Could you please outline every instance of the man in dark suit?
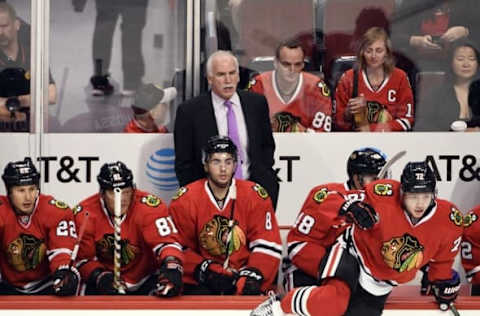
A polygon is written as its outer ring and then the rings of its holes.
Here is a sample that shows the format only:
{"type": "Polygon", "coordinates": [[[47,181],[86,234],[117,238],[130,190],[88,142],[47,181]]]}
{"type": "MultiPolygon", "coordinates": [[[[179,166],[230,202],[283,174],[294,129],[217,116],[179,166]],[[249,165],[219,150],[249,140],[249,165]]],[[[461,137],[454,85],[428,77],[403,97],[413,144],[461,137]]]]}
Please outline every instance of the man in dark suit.
{"type": "Polygon", "coordinates": [[[180,105],[177,110],[174,131],[175,155],[175,170],[179,182],[182,186],[206,176],[202,164],[201,149],[212,135],[224,135],[232,137],[229,132],[230,120],[230,107],[234,114],[234,119],[238,135],[239,159],[240,163],[235,176],[253,181],[263,186],[270,195],[275,208],[278,197],[279,184],[275,171],[273,170],[275,145],[270,124],[268,105],[264,96],[248,92],[236,90],[239,80],[239,71],[238,60],[229,51],[217,51],[208,58],[207,65],[207,77],[211,90],[180,105]]]}

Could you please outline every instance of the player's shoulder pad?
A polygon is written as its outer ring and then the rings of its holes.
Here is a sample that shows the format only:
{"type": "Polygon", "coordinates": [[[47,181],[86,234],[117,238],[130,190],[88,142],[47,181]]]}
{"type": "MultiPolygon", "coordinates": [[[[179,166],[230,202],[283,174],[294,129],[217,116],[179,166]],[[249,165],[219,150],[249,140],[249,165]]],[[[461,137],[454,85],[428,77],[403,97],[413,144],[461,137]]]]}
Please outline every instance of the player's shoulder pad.
{"type": "Polygon", "coordinates": [[[317,84],[317,86],[320,90],[321,94],[326,97],[330,97],[331,93],[329,88],[326,83],[321,80],[319,80],[317,84]]]}
{"type": "Polygon", "coordinates": [[[468,213],[463,217],[463,226],[466,228],[471,226],[472,224],[478,220],[478,215],[473,211],[472,211],[468,213]]]}
{"type": "Polygon", "coordinates": [[[450,208],[449,218],[451,222],[452,222],[457,226],[461,227],[464,226],[463,219],[464,221],[463,215],[456,207],[452,205],[450,208]]]}
{"type": "Polygon", "coordinates": [[[140,202],[150,207],[158,207],[161,203],[162,205],[162,200],[158,197],[152,194],[148,194],[150,195],[143,196],[141,197],[140,202]]]}
{"type": "Polygon", "coordinates": [[[256,183],[252,186],[252,188],[258,195],[260,197],[263,199],[267,199],[269,196],[268,192],[260,185],[260,184],[256,183]]]}
{"type": "Polygon", "coordinates": [[[173,195],[172,200],[176,200],[178,199],[186,193],[187,193],[188,189],[187,187],[180,187],[176,192],[174,196],[173,195]]]}
{"type": "Polygon", "coordinates": [[[324,202],[328,195],[328,190],[326,187],[322,187],[320,188],[315,188],[312,197],[315,202],[319,204],[324,202]]]}
{"type": "Polygon", "coordinates": [[[69,209],[69,205],[64,202],[53,198],[48,201],[48,204],[55,206],[56,208],[64,210],[69,209]]]}

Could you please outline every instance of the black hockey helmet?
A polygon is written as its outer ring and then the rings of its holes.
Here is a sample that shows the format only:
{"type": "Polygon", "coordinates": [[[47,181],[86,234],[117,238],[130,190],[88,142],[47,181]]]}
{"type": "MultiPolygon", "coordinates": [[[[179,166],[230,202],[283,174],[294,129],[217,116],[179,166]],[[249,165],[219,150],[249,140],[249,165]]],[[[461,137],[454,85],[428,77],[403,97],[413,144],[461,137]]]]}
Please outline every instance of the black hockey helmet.
{"type": "Polygon", "coordinates": [[[404,168],[401,177],[401,185],[403,192],[420,193],[426,192],[430,192],[435,193],[436,185],[436,176],[432,170],[425,161],[421,162],[409,162],[404,168]]]}
{"type": "Polygon", "coordinates": [[[378,174],[382,168],[386,163],[387,156],[381,151],[375,148],[371,147],[365,147],[353,151],[349,157],[347,163],[347,174],[351,180],[354,174],[378,174]]]}
{"type": "Polygon", "coordinates": [[[101,190],[106,190],[118,188],[134,187],[133,179],[133,175],[131,171],[123,162],[118,161],[111,163],[106,163],[101,167],[99,175],[97,177],[101,190]]]}
{"type": "Polygon", "coordinates": [[[235,161],[237,161],[237,156],[238,152],[237,147],[231,139],[227,136],[221,136],[217,135],[209,138],[208,142],[202,149],[202,160],[205,164],[213,153],[222,153],[220,152],[230,153],[235,161]]]}
{"type": "Polygon", "coordinates": [[[30,157],[26,157],[23,161],[9,162],[5,168],[3,173],[2,178],[8,191],[11,187],[15,186],[30,185],[35,185],[39,186],[40,179],[40,175],[32,161],[30,157]]]}

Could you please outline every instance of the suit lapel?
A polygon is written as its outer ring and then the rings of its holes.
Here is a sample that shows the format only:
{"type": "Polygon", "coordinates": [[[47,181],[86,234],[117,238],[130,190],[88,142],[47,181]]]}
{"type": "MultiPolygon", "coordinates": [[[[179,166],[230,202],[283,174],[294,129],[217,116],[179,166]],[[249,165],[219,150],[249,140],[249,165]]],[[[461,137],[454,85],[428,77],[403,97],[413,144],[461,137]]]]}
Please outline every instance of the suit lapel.
{"type": "Polygon", "coordinates": [[[208,135],[217,135],[219,134],[214,111],[212,99],[210,90],[209,92],[206,96],[206,98],[205,102],[207,106],[206,105],[206,110],[202,112],[205,116],[203,121],[206,123],[205,126],[206,131],[204,132],[208,135]]]}

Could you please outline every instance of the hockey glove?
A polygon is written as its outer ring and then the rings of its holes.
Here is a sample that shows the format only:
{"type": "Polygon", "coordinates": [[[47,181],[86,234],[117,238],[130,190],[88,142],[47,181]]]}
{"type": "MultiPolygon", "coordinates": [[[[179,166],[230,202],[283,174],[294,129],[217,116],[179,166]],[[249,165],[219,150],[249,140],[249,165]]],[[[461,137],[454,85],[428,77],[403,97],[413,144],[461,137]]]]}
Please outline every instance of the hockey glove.
{"type": "Polygon", "coordinates": [[[97,268],[91,273],[87,283],[89,287],[96,289],[98,295],[113,295],[118,294],[117,290],[113,287],[114,276],[112,271],[105,270],[101,268],[97,268]]]}
{"type": "Polygon", "coordinates": [[[236,293],[240,295],[261,295],[261,286],[264,278],[262,273],[256,268],[251,267],[240,270],[236,284],[237,288],[236,293]]]}
{"type": "Polygon", "coordinates": [[[156,287],[155,295],[160,296],[170,297],[179,295],[183,287],[183,282],[182,278],[183,274],[183,268],[180,261],[177,258],[169,256],[164,260],[162,265],[159,271],[156,287]]]}
{"type": "Polygon", "coordinates": [[[196,281],[200,284],[207,286],[213,293],[218,294],[231,294],[235,293],[235,275],[231,271],[225,270],[221,264],[213,261],[214,260],[203,260],[195,269],[194,275],[196,281]]]}
{"type": "Polygon", "coordinates": [[[77,269],[74,267],[66,265],[62,265],[57,269],[53,275],[53,286],[54,294],[60,296],[69,296],[76,295],[78,290],[80,279],[80,275],[77,269]]]}
{"type": "Polygon", "coordinates": [[[379,220],[377,212],[369,204],[359,201],[354,201],[350,200],[345,202],[344,202],[339,211],[339,215],[346,217],[347,222],[353,223],[360,228],[366,230],[372,228],[379,220]]]}
{"type": "Polygon", "coordinates": [[[447,310],[454,301],[458,295],[460,288],[460,279],[458,273],[452,269],[452,278],[449,280],[445,280],[432,282],[431,287],[434,296],[438,303],[441,310],[447,310]]]}

